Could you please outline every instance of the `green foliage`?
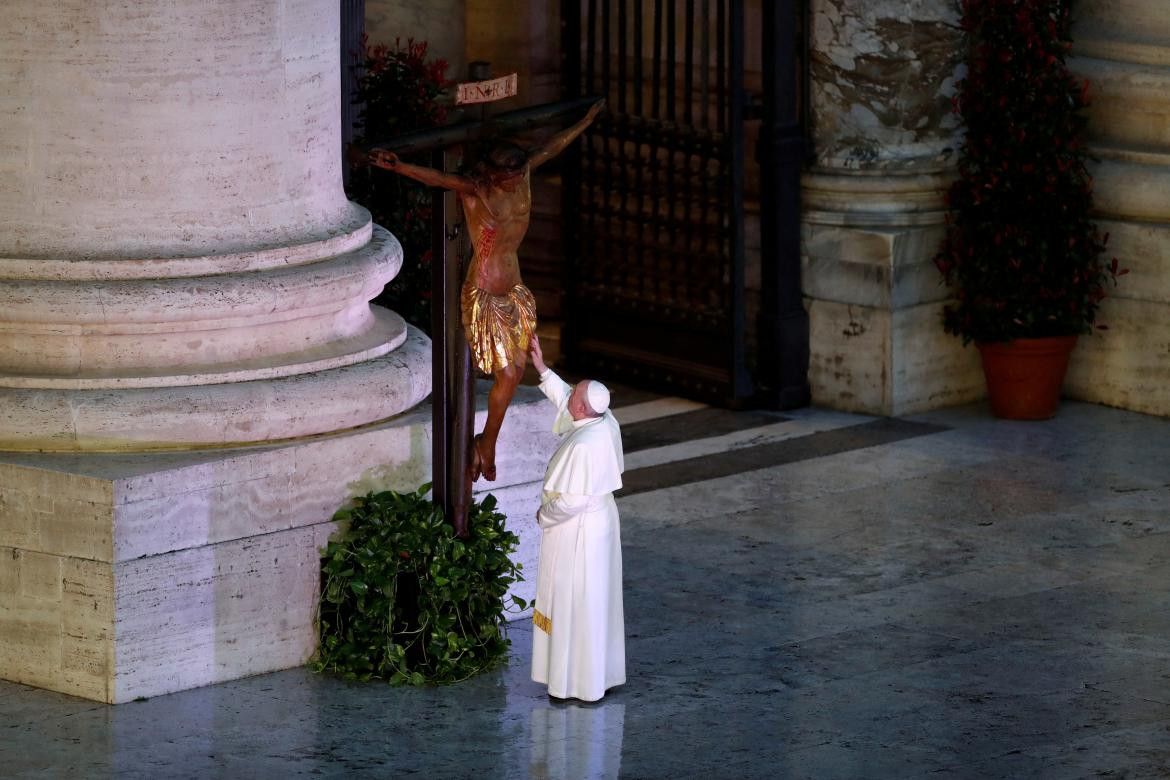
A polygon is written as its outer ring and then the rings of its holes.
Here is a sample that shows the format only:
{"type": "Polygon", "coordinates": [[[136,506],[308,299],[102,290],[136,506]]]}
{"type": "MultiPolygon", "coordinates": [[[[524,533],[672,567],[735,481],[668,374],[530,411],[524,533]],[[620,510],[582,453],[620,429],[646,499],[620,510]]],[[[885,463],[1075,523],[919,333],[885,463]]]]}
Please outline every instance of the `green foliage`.
{"type": "Polygon", "coordinates": [[[948,191],[947,236],[934,261],[957,298],[945,311],[945,329],[968,342],[1071,335],[1091,331],[1106,283],[1122,273],[1115,258],[1107,264],[1102,257],[1106,241],[1090,218],[1093,182],[1086,168],[1087,153],[1083,142],[1088,83],[1072,75],[1064,62],[1070,46],[1069,0],[964,0],[962,25],[969,42],[966,77],[959,83],[954,108],[966,129],[959,162],[959,178],[948,191]]]}
{"type": "MultiPolygon", "coordinates": [[[[370,45],[364,40],[355,101],[361,105],[358,144],[375,143],[404,133],[440,125],[446,120],[446,109],[441,100],[451,83],[446,77],[447,64],[443,59],[427,60],[427,44],[410,39],[404,49],[397,40],[393,49],[385,45],[370,45]]],[[[404,247],[404,262],[400,272],[372,302],[395,310],[408,321],[426,331],[430,331],[431,261],[430,193],[425,185],[379,168],[369,167],[354,172],[346,196],[370,210],[374,220],[395,235],[404,247]]],[[[402,158],[410,162],[429,165],[431,161],[424,156],[402,158]]]]}
{"type": "MultiPolygon", "coordinates": [[[[349,525],[338,541],[330,542],[322,558],[322,597],[318,617],[319,647],[311,668],[340,673],[349,679],[367,680],[378,677],[394,684],[452,683],[463,680],[500,662],[510,642],[499,632],[508,585],[520,579],[519,567],[508,559],[519,539],[505,528],[505,516],[497,511],[494,495],[474,504],[469,515],[470,538],[458,539],[440,509],[426,497],[430,484],[415,493],[378,492],[356,499],[354,507],[338,512],[334,519],[349,525]]],[[[526,602],[514,597],[515,607],[526,608],[526,602]]]]}

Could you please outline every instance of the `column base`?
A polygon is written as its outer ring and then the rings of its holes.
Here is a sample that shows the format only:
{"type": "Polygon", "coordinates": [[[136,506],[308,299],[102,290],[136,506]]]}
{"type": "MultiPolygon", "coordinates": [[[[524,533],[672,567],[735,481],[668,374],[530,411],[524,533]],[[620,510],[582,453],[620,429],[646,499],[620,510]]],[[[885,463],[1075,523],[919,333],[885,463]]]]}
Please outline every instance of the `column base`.
{"type": "MultiPolygon", "coordinates": [[[[331,515],[353,496],[380,489],[413,490],[430,478],[431,422],[428,403],[378,425],[281,444],[226,449],[151,453],[0,453],[0,677],[107,703],[119,703],[304,664],[315,650],[320,551],[336,529],[331,515]]],[[[539,532],[534,520],[544,467],[557,442],[550,431],[553,409],[534,388],[521,388],[506,420],[498,449],[499,483],[477,483],[477,493],[494,492],[521,542],[518,558],[530,580],[516,585],[512,592],[529,601],[533,595],[539,532]]],[[[487,402],[481,387],[479,425],[487,402]]]]}
{"type": "Polygon", "coordinates": [[[942,173],[931,175],[806,175],[805,188],[811,202],[820,208],[804,213],[802,286],[810,319],[810,381],[813,403],[847,411],[881,415],[900,415],[977,400],[986,394],[978,352],[943,331],[942,310],[949,295],[932,260],[944,236],[941,194],[950,178],[942,173]]]}
{"type": "Polygon", "coordinates": [[[846,411],[879,415],[903,415],[977,400],[987,395],[977,350],[972,346],[964,348],[959,339],[942,332],[942,301],[897,309],[815,300],[809,301],[811,362],[809,375],[813,404],[846,411]]]}

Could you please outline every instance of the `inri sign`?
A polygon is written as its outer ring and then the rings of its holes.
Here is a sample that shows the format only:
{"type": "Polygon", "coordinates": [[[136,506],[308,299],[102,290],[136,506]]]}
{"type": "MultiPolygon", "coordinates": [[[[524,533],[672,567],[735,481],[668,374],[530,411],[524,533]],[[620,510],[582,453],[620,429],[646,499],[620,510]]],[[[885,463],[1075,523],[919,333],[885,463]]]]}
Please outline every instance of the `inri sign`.
{"type": "Polygon", "coordinates": [[[457,85],[456,100],[457,105],[491,102],[517,95],[517,87],[518,81],[516,72],[505,76],[485,81],[461,83],[457,85]]]}

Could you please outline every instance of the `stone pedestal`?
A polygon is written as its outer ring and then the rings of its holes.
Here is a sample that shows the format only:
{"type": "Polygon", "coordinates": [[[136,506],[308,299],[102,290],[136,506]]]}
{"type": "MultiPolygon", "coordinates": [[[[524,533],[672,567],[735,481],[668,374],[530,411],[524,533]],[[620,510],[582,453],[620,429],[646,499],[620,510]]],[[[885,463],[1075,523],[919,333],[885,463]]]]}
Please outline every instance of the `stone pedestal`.
{"type": "Polygon", "coordinates": [[[311,606],[316,589],[317,549],[329,531],[328,519],[369,470],[382,468],[411,488],[423,480],[430,452],[421,418],[395,419],[429,393],[430,342],[394,313],[368,305],[404,262],[398,242],[344,196],[340,177],[339,6],[326,0],[258,0],[58,3],[12,0],[0,20],[0,359],[0,503],[0,676],[106,701],[122,701],[299,663],[311,649],[311,606]]]}
{"type": "Polygon", "coordinates": [[[953,173],[958,141],[949,103],[963,46],[954,4],[937,0],[916,4],[909,13],[905,3],[888,1],[812,0],[811,112],[816,160],[803,182],[803,285],[810,316],[810,380],[814,403],[847,410],[880,414],[900,414],[976,399],[985,392],[976,351],[942,332],[941,312],[947,293],[931,260],[941,240],[944,214],[943,195],[953,173]]]}
{"type": "Polygon", "coordinates": [[[1064,392],[1072,397],[1155,414],[1170,415],[1170,198],[1170,28],[1165,4],[1155,0],[1088,0],[1078,4],[1071,68],[1090,81],[1089,136],[1091,152],[1098,160],[1093,166],[1095,206],[1101,230],[1110,234],[1107,252],[1130,270],[1101,306],[1098,320],[1110,329],[1081,339],[1072,357],[1064,392]]]}
{"type": "MultiPolygon", "coordinates": [[[[430,479],[430,411],[424,406],[389,421],[354,431],[283,444],[185,452],[84,454],[0,453],[0,677],[105,702],[119,703],[306,663],[316,648],[315,614],[319,596],[319,553],[336,528],[329,518],[353,496],[380,489],[413,490],[430,479]]],[[[528,579],[511,590],[530,602],[534,597],[539,530],[534,521],[544,468],[557,440],[550,432],[553,409],[534,388],[522,388],[507,418],[499,448],[499,484],[478,482],[477,493],[493,492],[522,543],[517,556],[528,579]]],[[[403,348],[428,352],[428,344],[415,336],[403,348]]],[[[477,424],[482,425],[487,399],[481,394],[477,424]]]]}

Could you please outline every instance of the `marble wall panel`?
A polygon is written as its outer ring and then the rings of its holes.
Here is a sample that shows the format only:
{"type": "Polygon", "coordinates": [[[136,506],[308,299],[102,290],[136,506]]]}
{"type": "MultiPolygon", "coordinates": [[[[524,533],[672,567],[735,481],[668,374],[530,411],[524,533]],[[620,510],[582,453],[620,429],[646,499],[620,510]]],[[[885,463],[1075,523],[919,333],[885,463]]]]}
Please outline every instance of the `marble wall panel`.
{"type": "Polygon", "coordinates": [[[985,382],[978,350],[972,345],[963,346],[960,339],[944,332],[942,326],[943,301],[894,310],[891,337],[895,348],[892,379],[893,414],[906,414],[979,400],[986,395],[985,382]]]}
{"type": "Polygon", "coordinates": [[[115,614],[114,569],[108,563],[65,557],[62,561],[61,644],[61,682],[88,697],[111,702],[115,657],[115,614]]]}
{"type": "Polygon", "coordinates": [[[1106,290],[1109,295],[1116,298],[1140,300],[1170,305],[1170,222],[1147,222],[1100,219],[1098,224],[1101,231],[1109,234],[1106,252],[1106,257],[1117,257],[1121,266],[1129,270],[1128,274],[1120,278],[1117,285],[1106,290]]]}
{"type": "Polygon", "coordinates": [[[109,560],[112,553],[112,537],[113,515],[109,500],[113,489],[99,487],[96,480],[62,478],[60,483],[52,485],[51,472],[0,463],[0,543],[22,549],[60,555],[109,560]]]}
{"type": "Polygon", "coordinates": [[[447,74],[454,78],[462,78],[466,68],[464,52],[467,26],[466,0],[366,0],[366,32],[371,43],[394,46],[397,38],[404,47],[408,39],[427,42],[430,57],[446,59],[451,67],[447,74]]]}
{"type": "Polygon", "coordinates": [[[0,547],[0,659],[0,675],[7,679],[106,702],[113,657],[113,587],[112,572],[108,564],[0,547]]]}
{"type": "Polygon", "coordinates": [[[18,551],[20,559],[20,596],[25,598],[60,602],[62,597],[62,559],[58,556],[28,551],[18,551]]]}
{"type": "Polygon", "coordinates": [[[814,299],[809,302],[810,344],[809,378],[813,404],[846,411],[870,412],[892,410],[893,404],[889,380],[892,363],[890,336],[890,311],[873,307],[814,299]]]}
{"type": "Polygon", "coordinates": [[[809,372],[814,404],[855,412],[901,415],[976,400],[986,393],[977,351],[972,347],[963,348],[959,340],[944,333],[941,326],[941,303],[926,304],[897,310],[814,299],[809,303],[811,360],[809,372]]]}
{"type": "Polygon", "coordinates": [[[1166,303],[1127,299],[1119,296],[1105,299],[1099,312],[1099,321],[1109,327],[1107,331],[1081,337],[1072,355],[1063,391],[1069,397],[1152,414],[1170,415],[1170,307],[1166,303]]]}
{"type": "MultiPolygon", "coordinates": [[[[541,531],[534,518],[541,502],[541,481],[495,489],[485,490],[475,496],[480,501],[489,493],[496,497],[500,509],[507,517],[506,527],[520,538],[518,547],[512,559],[522,566],[523,581],[513,584],[508,592],[508,596],[517,596],[525,600],[529,606],[524,610],[508,612],[508,619],[531,615],[531,604],[535,598],[538,557],[541,531]]],[[[506,604],[514,609],[509,599],[506,604]]]]}
{"type": "Polygon", "coordinates": [[[302,664],[308,660],[316,645],[314,621],[319,591],[319,556],[335,526],[330,522],[124,562],[115,565],[117,658],[113,702],[117,703],[302,664]]]}
{"type": "Polygon", "coordinates": [[[802,287],[807,296],[818,299],[894,309],[947,299],[949,294],[932,260],[942,235],[942,227],[937,225],[897,230],[861,227],[851,228],[806,224],[803,232],[802,287]]]}

